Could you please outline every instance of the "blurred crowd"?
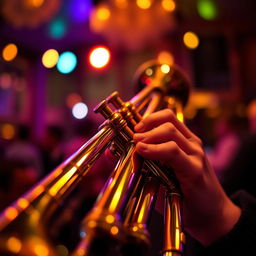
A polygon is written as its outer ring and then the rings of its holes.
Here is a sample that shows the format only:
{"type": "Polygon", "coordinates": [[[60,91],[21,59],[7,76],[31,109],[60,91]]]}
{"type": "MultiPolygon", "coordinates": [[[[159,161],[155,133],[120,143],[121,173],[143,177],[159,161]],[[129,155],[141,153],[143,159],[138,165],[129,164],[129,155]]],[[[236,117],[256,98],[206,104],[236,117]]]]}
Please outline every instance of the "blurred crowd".
{"type": "MultiPolygon", "coordinates": [[[[58,125],[50,125],[46,127],[42,140],[38,142],[33,140],[29,126],[22,124],[16,126],[15,137],[9,141],[0,141],[0,150],[1,154],[0,159],[0,211],[24,193],[41,179],[54,170],[57,166],[74,153],[90,138],[97,132],[97,127],[93,120],[87,118],[87,120],[75,123],[71,132],[67,135],[62,127],[58,125]]],[[[80,186],[81,192],[77,192],[87,198],[91,205],[103,186],[113,164],[109,162],[104,163],[104,168],[100,168],[105,160],[103,155],[100,160],[87,175],[86,186],[80,186]]]]}

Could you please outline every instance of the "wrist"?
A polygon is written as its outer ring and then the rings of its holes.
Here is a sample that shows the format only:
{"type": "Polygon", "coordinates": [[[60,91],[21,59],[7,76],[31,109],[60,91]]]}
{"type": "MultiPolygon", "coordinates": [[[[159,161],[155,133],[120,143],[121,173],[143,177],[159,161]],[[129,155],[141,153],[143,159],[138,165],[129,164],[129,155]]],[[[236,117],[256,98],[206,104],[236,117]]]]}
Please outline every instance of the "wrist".
{"type": "Polygon", "coordinates": [[[227,199],[227,201],[223,206],[223,208],[216,217],[211,220],[209,220],[207,224],[202,227],[201,231],[197,232],[197,237],[195,237],[201,244],[205,246],[210,246],[208,245],[212,244],[226,235],[230,232],[238,221],[241,215],[241,209],[232,202],[231,200],[227,199]]]}

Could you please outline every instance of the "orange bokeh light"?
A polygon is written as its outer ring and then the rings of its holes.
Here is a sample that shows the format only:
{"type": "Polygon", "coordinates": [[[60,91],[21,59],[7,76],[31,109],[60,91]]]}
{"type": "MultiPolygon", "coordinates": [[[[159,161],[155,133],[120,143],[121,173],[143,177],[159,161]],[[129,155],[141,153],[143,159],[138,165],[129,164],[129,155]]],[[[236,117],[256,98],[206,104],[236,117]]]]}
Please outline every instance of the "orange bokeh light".
{"type": "Polygon", "coordinates": [[[3,50],[2,52],[2,56],[5,61],[10,61],[12,60],[17,56],[18,50],[16,45],[11,43],[11,44],[6,45],[3,50]]]}

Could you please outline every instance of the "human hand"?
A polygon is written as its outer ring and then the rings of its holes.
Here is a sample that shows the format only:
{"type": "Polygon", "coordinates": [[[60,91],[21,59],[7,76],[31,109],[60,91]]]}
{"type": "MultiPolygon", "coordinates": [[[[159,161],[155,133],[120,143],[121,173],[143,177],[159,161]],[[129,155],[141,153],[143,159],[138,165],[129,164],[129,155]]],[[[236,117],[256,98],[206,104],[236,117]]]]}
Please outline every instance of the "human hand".
{"type": "Polygon", "coordinates": [[[204,245],[208,245],[212,243],[229,232],[233,227],[240,217],[241,211],[227,196],[221,186],[212,168],[208,162],[201,140],[195,135],[182,123],[177,119],[171,110],[165,109],[150,115],[135,126],[134,140],[136,144],[136,151],[145,158],[153,160],[158,160],[167,165],[174,171],[179,182],[183,195],[183,213],[185,229],[196,239],[204,245]]]}

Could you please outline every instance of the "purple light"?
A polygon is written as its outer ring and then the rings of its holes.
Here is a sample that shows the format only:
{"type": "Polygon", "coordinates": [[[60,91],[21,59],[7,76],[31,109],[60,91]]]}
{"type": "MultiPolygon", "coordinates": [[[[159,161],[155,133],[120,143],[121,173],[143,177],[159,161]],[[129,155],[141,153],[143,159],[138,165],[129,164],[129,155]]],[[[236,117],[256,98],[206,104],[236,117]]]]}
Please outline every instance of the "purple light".
{"type": "Polygon", "coordinates": [[[69,9],[70,15],[73,21],[78,22],[83,22],[87,20],[88,20],[90,12],[93,7],[92,2],[91,0],[74,0],[70,1],[70,7],[69,9]]]}

